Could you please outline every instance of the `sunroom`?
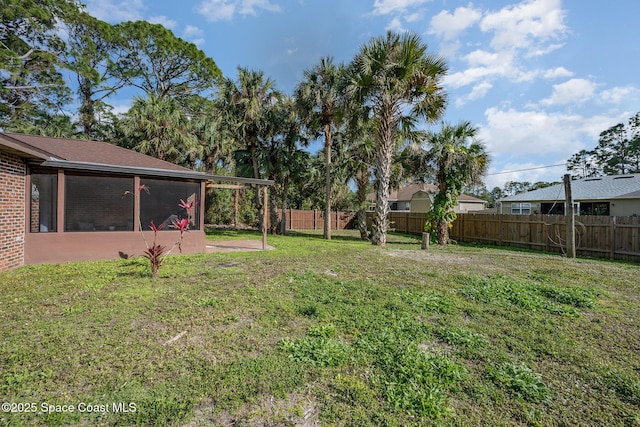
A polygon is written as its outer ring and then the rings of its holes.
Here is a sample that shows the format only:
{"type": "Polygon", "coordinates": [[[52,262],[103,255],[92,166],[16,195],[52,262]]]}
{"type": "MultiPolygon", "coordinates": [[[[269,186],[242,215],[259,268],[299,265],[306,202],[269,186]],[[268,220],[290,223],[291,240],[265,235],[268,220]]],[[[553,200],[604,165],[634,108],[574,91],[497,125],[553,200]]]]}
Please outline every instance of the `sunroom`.
{"type": "Polygon", "coordinates": [[[176,224],[189,225],[180,246],[182,253],[205,252],[204,209],[205,183],[212,180],[240,181],[253,184],[268,185],[273,182],[230,177],[218,177],[195,171],[104,142],[65,139],[7,133],[0,133],[0,200],[1,208],[0,218],[5,224],[0,233],[0,254],[7,262],[0,265],[0,270],[21,265],[104,259],[141,255],[145,249],[144,238],[148,243],[153,240],[152,224],[158,231],[158,243],[170,248],[179,240],[180,232],[176,224]]]}

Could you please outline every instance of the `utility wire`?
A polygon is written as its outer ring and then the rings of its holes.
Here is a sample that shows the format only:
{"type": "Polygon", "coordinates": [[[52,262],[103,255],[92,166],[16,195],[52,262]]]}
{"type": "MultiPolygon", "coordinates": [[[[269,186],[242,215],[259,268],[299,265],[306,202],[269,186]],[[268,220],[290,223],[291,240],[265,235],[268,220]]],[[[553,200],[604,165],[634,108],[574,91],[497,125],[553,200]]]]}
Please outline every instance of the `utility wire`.
{"type": "Polygon", "coordinates": [[[528,168],[517,170],[505,171],[488,174],[486,176],[503,174],[518,172],[533,170],[549,168],[562,166],[566,166],[566,163],[562,163],[564,164],[560,164],[544,166],[528,168]]]}

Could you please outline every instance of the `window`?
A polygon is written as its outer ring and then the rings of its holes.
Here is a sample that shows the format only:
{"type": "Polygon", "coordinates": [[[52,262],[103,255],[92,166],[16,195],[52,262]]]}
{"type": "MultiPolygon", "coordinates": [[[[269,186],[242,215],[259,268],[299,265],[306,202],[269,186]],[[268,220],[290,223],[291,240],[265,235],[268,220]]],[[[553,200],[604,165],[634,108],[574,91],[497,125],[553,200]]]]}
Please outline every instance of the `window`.
{"type": "Polygon", "coordinates": [[[531,203],[512,203],[511,206],[511,214],[515,214],[530,215],[531,213],[531,203]]]}
{"type": "Polygon", "coordinates": [[[141,184],[145,185],[148,189],[148,194],[145,190],[140,192],[140,218],[143,229],[148,230],[152,220],[156,226],[163,225],[163,230],[172,230],[171,223],[178,219],[185,218],[189,218],[189,229],[200,229],[200,217],[199,212],[200,183],[196,182],[154,179],[141,179],[141,184]],[[183,208],[179,206],[182,200],[188,203],[193,202],[193,208],[188,212],[183,208]]]}
{"type": "Polygon", "coordinates": [[[65,231],[133,231],[134,217],[133,207],[134,201],[132,197],[121,197],[125,191],[133,191],[133,177],[97,176],[65,173],[65,231]]]}
{"type": "Polygon", "coordinates": [[[579,212],[580,215],[591,215],[610,216],[610,202],[581,202],[579,212]]]}
{"type": "Polygon", "coordinates": [[[47,171],[35,170],[31,172],[30,182],[31,180],[30,199],[30,232],[34,233],[43,232],[57,232],[57,171],[47,171]]]}
{"type": "Polygon", "coordinates": [[[541,213],[545,215],[563,215],[565,214],[564,210],[564,206],[565,206],[563,202],[556,202],[552,203],[541,203],[541,213]]]}

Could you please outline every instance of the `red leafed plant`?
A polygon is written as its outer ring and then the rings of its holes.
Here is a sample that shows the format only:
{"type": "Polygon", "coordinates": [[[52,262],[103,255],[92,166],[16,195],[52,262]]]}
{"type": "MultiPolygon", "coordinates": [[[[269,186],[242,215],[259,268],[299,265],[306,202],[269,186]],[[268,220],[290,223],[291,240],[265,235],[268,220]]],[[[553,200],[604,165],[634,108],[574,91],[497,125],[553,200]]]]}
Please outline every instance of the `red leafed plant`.
{"type": "MultiPolygon", "coordinates": [[[[157,277],[158,270],[163,265],[166,258],[176,247],[182,252],[181,244],[185,234],[189,228],[189,218],[179,218],[172,221],[171,226],[180,231],[179,238],[170,249],[157,243],[158,232],[163,229],[163,224],[157,226],[151,220],[150,227],[154,234],[153,242],[150,245],[145,237],[140,218],[138,218],[141,233],[146,249],[142,255],[150,261],[151,274],[153,278],[157,277]]],[[[181,199],[178,205],[186,210],[189,217],[191,210],[194,206],[194,202],[186,202],[181,199]]],[[[143,190],[150,194],[149,188],[145,185],[141,185],[136,189],[137,193],[143,190]]],[[[126,190],[122,195],[122,197],[132,193],[126,190]]]]}

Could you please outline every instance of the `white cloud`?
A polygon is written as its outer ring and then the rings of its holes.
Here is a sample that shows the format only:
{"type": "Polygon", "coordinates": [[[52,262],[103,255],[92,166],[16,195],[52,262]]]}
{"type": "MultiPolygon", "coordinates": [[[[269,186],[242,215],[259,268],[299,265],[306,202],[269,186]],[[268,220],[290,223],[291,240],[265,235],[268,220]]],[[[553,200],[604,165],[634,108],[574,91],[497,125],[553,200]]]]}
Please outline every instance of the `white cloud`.
{"type": "Polygon", "coordinates": [[[143,12],[145,8],[143,0],[126,0],[121,1],[105,0],[87,0],[86,3],[88,13],[97,18],[104,21],[114,23],[125,21],[143,20],[143,12]]]}
{"type": "Polygon", "coordinates": [[[374,4],[374,8],[373,15],[386,15],[392,13],[405,13],[407,9],[422,5],[431,0],[375,0],[374,4]]]}
{"type": "Polygon", "coordinates": [[[467,102],[472,101],[479,99],[484,98],[489,91],[494,86],[488,82],[483,82],[473,87],[471,92],[467,95],[456,99],[456,106],[459,107],[465,105],[467,102]]]}
{"type": "Polygon", "coordinates": [[[231,20],[237,12],[241,15],[257,15],[257,10],[260,9],[272,12],[277,12],[281,11],[280,6],[267,0],[205,0],[198,5],[197,10],[200,15],[204,16],[207,21],[212,22],[224,20],[231,20]]]}
{"type": "Polygon", "coordinates": [[[154,24],[160,24],[167,28],[172,30],[176,28],[177,22],[165,16],[153,16],[147,21],[154,24]]]}
{"type": "Polygon", "coordinates": [[[203,30],[195,26],[189,25],[187,25],[184,30],[183,32],[183,36],[187,38],[193,38],[202,37],[204,34],[203,30]]]}
{"type": "Polygon", "coordinates": [[[197,10],[200,15],[204,16],[207,21],[212,22],[223,20],[231,20],[234,15],[236,7],[235,3],[224,0],[208,0],[201,3],[197,8],[197,10]]]}
{"type": "Polygon", "coordinates": [[[521,156],[545,156],[551,154],[561,158],[567,159],[574,153],[586,148],[590,149],[597,144],[598,134],[612,125],[609,124],[619,119],[606,116],[599,116],[587,117],[575,114],[553,114],[542,111],[519,111],[512,109],[504,110],[494,107],[485,110],[486,126],[481,127],[480,136],[491,152],[514,157],[521,156]]]}
{"type": "Polygon", "coordinates": [[[183,31],[182,38],[191,42],[198,46],[205,44],[204,34],[203,30],[195,26],[187,25],[183,31]]]}
{"type": "Polygon", "coordinates": [[[539,43],[561,38],[568,30],[564,22],[565,14],[561,7],[561,0],[528,0],[518,4],[508,6],[496,12],[486,14],[480,24],[481,31],[494,33],[491,42],[491,46],[498,50],[514,48],[541,50],[539,43]]]}
{"type": "Polygon", "coordinates": [[[564,167],[559,167],[522,171],[524,169],[565,163],[573,154],[583,149],[592,149],[597,145],[599,134],[616,123],[622,122],[630,116],[629,112],[589,116],[574,114],[553,114],[542,111],[520,111],[513,109],[488,108],[485,112],[486,124],[480,126],[479,138],[485,143],[494,163],[499,165],[499,170],[492,166],[489,173],[512,171],[512,173],[486,176],[485,182],[488,188],[501,187],[508,181],[557,181],[565,172],[564,167]]]}
{"type": "Polygon", "coordinates": [[[615,104],[619,104],[626,100],[630,96],[638,93],[638,89],[631,86],[624,87],[615,87],[611,89],[602,91],[600,94],[600,99],[607,103],[615,104]]]}
{"type": "Polygon", "coordinates": [[[272,3],[268,0],[240,0],[241,7],[239,13],[243,15],[249,14],[252,15],[257,15],[256,9],[262,9],[271,12],[281,12],[281,7],[277,4],[272,3]]]}
{"type": "Polygon", "coordinates": [[[439,14],[432,17],[429,28],[428,34],[434,34],[439,36],[445,40],[452,40],[465,30],[473,25],[481,19],[482,13],[477,9],[463,7],[459,7],[452,14],[447,11],[443,10],[439,14]]]}
{"type": "Polygon", "coordinates": [[[557,67],[555,68],[544,71],[543,76],[546,79],[552,79],[556,78],[569,77],[573,76],[574,73],[570,71],[563,67],[557,67]]]}
{"type": "Polygon", "coordinates": [[[493,53],[482,50],[477,50],[466,55],[463,59],[468,63],[469,67],[463,71],[450,74],[446,76],[444,80],[446,85],[452,88],[457,88],[472,84],[480,80],[485,81],[488,79],[505,78],[518,81],[525,80],[526,74],[518,69],[513,63],[514,59],[513,52],[507,51],[497,52],[493,53]]]}
{"type": "Polygon", "coordinates": [[[563,105],[575,103],[582,103],[591,99],[595,95],[596,89],[596,84],[593,82],[586,79],[572,79],[564,83],[553,85],[553,91],[550,97],[543,100],[539,103],[546,106],[557,105],[563,105]]]}
{"type": "Polygon", "coordinates": [[[399,32],[403,32],[404,30],[401,21],[399,17],[394,17],[385,28],[385,30],[390,31],[399,32]]]}

